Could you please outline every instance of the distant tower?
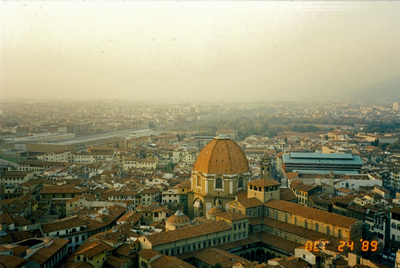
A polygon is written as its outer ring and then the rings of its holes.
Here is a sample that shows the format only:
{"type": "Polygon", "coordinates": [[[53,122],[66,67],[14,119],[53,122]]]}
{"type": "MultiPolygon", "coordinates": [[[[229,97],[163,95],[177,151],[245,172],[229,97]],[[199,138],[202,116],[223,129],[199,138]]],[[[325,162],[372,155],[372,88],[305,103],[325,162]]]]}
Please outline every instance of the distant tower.
{"type": "Polygon", "coordinates": [[[395,111],[399,111],[399,102],[395,102],[393,105],[393,110],[395,111]]]}
{"type": "Polygon", "coordinates": [[[277,181],[273,179],[258,179],[253,181],[248,182],[247,187],[248,185],[247,192],[247,198],[251,198],[254,197],[261,201],[263,203],[265,203],[272,198],[280,200],[280,183],[277,181]]]}
{"type": "Polygon", "coordinates": [[[265,151],[264,153],[261,160],[260,167],[261,168],[260,173],[260,178],[263,179],[271,180],[272,179],[271,174],[271,160],[268,155],[267,155],[265,151]]]}

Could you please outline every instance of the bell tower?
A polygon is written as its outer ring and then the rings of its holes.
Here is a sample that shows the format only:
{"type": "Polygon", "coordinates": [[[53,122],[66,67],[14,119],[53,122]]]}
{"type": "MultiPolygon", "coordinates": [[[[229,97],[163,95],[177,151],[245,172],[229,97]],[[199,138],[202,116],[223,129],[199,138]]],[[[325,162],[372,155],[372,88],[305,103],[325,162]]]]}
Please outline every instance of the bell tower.
{"type": "Polygon", "coordinates": [[[271,160],[267,154],[266,155],[266,151],[265,150],[261,160],[260,165],[260,178],[263,179],[270,180],[272,179],[271,174],[271,160]]]}

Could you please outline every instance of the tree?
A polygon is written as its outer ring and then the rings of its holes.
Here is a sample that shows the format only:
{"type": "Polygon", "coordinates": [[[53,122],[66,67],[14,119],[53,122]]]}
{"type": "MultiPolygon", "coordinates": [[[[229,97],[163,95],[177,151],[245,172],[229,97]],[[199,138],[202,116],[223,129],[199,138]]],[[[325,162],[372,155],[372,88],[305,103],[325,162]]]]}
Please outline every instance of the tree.
{"type": "Polygon", "coordinates": [[[221,262],[217,262],[217,264],[216,262],[214,266],[211,267],[214,268],[223,268],[223,266],[219,263],[221,262]]]}
{"type": "Polygon", "coordinates": [[[173,168],[178,164],[174,163],[170,162],[172,163],[168,163],[166,166],[166,170],[167,172],[171,172],[175,169],[173,168]]]}
{"type": "Polygon", "coordinates": [[[395,143],[393,143],[391,148],[394,149],[400,149],[400,139],[398,139],[393,142],[395,143]]]}
{"type": "Polygon", "coordinates": [[[148,125],[148,126],[150,129],[154,129],[156,126],[154,122],[150,122],[148,125]]]}
{"type": "Polygon", "coordinates": [[[371,142],[371,146],[378,146],[379,145],[379,141],[380,140],[376,139],[375,140],[371,142]]]}
{"type": "Polygon", "coordinates": [[[383,151],[387,149],[388,146],[390,146],[390,143],[379,143],[378,145],[383,151]]]}

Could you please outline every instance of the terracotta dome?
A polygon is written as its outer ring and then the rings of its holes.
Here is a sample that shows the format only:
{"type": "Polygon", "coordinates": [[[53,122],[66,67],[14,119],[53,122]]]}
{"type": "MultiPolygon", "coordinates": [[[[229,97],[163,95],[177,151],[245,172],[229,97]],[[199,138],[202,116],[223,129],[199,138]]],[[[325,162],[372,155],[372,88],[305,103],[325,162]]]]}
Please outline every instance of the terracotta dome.
{"type": "Polygon", "coordinates": [[[218,214],[219,213],[226,212],[225,209],[221,208],[217,208],[215,207],[207,211],[207,214],[213,216],[218,214]]]}
{"type": "Polygon", "coordinates": [[[203,148],[198,157],[194,166],[193,171],[197,172],[201,172],[205,174],[234,174],[245,173],[249,172],[249,168],[247,159],[243,151],[238,144],[225,135],[220,135],[216,137],[203,148]]]}
{"type": "Polygon", "coordinates": [[[183,214],[179,209],[176,213],[167,219],[167,223],[171,224],[172,225],[180,225],[190,223],[191,220],[190,219],[187,215],[183,214]]]}

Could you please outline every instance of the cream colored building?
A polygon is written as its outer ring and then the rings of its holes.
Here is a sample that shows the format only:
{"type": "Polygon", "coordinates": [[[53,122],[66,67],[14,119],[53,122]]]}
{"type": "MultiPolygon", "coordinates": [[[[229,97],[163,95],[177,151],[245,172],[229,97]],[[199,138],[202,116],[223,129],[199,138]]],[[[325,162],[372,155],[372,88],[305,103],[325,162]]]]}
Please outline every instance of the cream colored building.
{"type": "MultiPolygon", "coordinates": [[[[218,214],[215,222],[207,223],[200,225],[190,225],[180,229],[177,229],[166,232],[157,233],[152,235],[139,237],[138,239],[142,249],[152,249],[166,255],[173,256],[190,252],[197,250],[219,245],[248,238],[249,230],[248,216],[233,212],[225,212],[218,214]]],[[[187,224],[187,218],[182,221],[185,221],[187,224]]]]}
{"type": "Polygon", "coordinates": [[[350,240],[355,242],[359,241],[362,234],[362,223],[356,219],[351,218],[304,206],[281,200],[271,199],[264,206],[264,217],[267,217],[307,229],[312,230],[335,237],[344,239],[348,241],[350,240]]]}
{"type": "Polygon", "coordinates": [[[226,221],[218,221],[211,223],[188,227],[172,231],[157,233],[152,235],[139,237],[138,239],[140,243],[141,249],[152,249],[166,255],[173,256],[221,244],[233,241],[233,235],[231,226],[226,221]]]}
{"type": "Polygon", "coordinates": [[[147,159],[140,159],[129,157],[131,158],[125,158],[123,161],[123,168],[124,170],[128,170],[138,168],[143,168],[155,170],[157,165],[157,160],[147,159]]]}

